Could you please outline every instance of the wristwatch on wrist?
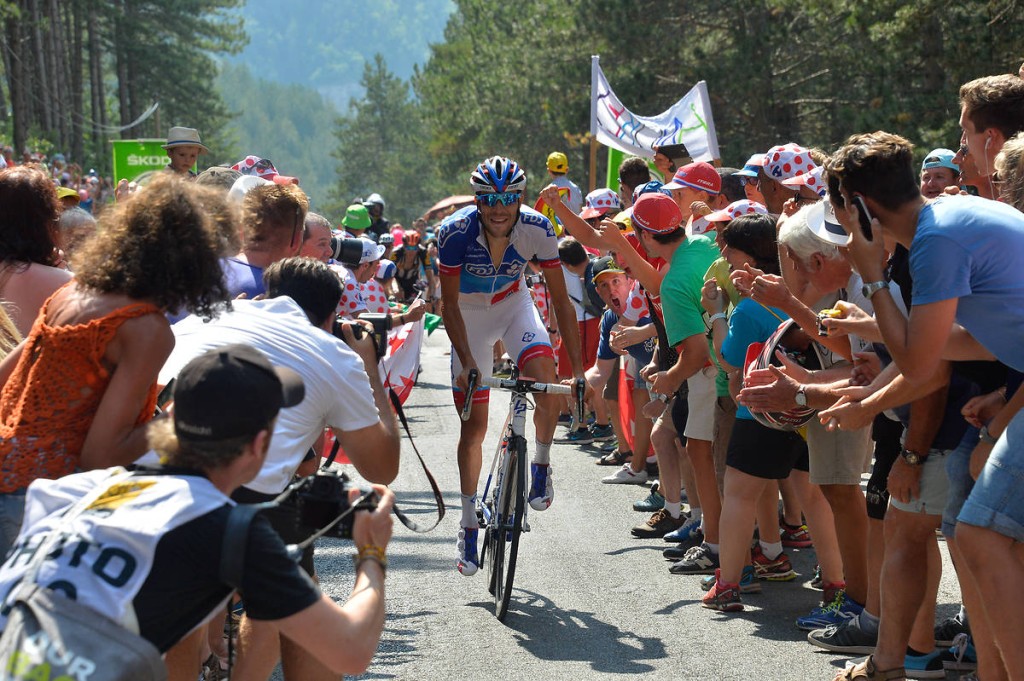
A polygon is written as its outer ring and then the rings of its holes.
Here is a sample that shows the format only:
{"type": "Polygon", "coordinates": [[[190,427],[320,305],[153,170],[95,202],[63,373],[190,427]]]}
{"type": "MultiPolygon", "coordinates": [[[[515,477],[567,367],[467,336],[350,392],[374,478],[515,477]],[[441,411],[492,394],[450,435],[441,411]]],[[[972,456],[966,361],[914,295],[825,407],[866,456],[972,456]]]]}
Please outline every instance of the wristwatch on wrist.
{"type": "Polygon", "coordinates": [[[797,391],[794,399],[797,405],[801,407],[807,407],[806,386],[800,385],[797,391]]]}
{"type": "Polygon", "coordinates": [[[983,425],[979,432],[979,440],[988,444],[993,445],[997,443],[998,437],[994,436],[990,433],[987,425],[983,425]]]}
{"type": "Polygon", "coordinates": [[[901,456],[907,464],[915,466],[924,464],[927,458],[927,454],[923,455],[917,452],[904,448],[901,451],[901,456]]]}
{"type": "Polygon", "coordinates": [[[862,295],[869,300],[874,294],[883,289],[889,289],[890,285],[888,281],[883,280],[863,284],[862,295]]]}

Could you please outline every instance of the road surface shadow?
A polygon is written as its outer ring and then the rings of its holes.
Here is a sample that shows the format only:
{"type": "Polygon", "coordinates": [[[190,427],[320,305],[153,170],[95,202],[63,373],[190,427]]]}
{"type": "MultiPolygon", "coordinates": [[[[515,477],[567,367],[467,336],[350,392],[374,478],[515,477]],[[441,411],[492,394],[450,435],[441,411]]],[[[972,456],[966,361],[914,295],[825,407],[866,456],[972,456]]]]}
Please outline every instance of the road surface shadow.
{"type": "MultiPolygon", "coordinates": [[[[591,612],[561,609],[551,600],[533,592],[515,588],[504,624],[516,633],[521,646],[536,658],[551,661],[587,661],[595,671],[620,674],[636,674],[654,671],[656,667],[644,661],[667,658],[664,642],[660,638],[642,637],[599,620],[591,612]]],[[[477,602],[469,605],[492,611],[493,602],[477,602]]]]}

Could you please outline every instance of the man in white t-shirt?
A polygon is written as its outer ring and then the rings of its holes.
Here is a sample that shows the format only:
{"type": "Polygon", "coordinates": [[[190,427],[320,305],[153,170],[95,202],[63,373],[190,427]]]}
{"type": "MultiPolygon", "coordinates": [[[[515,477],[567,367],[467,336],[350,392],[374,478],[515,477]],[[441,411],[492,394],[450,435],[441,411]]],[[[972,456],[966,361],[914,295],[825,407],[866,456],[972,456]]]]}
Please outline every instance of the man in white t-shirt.
{"type": "MultiPolygon", "coordinates": [[[[285,367],[299,374],[305,386],[306,398],[297,406],[280,411],[264,464],[258,475],[233,495],[241,504],[272,500],[285,489],[324,428],[330,427],[359,473],[370,482],[389,484],[398,473],[399,441],[396,422],[376,368],[375,350],[367,334],[357,341],[348,327],[343,327],[344,341],[334,336],[331,331],[340,294],[340,281],[327,265],[310,258],[289,258],[273,264],[263,273],[268,299],[234,301],[233,308],[210,323],[192,315],[174,326],[176,346],[161,372],[159,382],[165,385],[193,358],[210,349],[240,343],[262,351],[274,366],[285,367]]],[[[319,679],[320,667],[299,647],[281,638],[285,668],[297,670],[287,678],[319,679]]],[[[276,655],[276,635],[243,625],[242,637],[250,637],[250,650],[276,655]]],[[[301,542],[288,518],[271,515],[268,519],[287,544],[301,542]]],[[[307,552],[300,564],[313,574],[312,551],[307,552]]]]}

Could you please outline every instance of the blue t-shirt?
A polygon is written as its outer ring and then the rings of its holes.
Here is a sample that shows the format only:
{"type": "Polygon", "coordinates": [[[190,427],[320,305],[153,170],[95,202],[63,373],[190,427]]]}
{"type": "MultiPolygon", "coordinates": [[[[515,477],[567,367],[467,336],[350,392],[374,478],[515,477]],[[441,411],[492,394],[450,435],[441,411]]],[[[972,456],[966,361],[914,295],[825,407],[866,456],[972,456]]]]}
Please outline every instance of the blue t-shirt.
{"type": "Polygon", "coordinates": [[[234,299],[241,293],[245,293],[250,300],[266,292],[263,281],[263,269],[234,258],[223,258],[220,262],[224,273],[225,283],[228,289],[230,298],[234,299]]]}
{"type": "MultiPolygon", "coordinates": [[[[726,362],[734,367],[742,369],[749,344],[765,341],[788,316],[778,308],[768,308],[750,298],[742,298],[734,309],[729,319],[729,332],[722,345],[721,353],[726,362]]],[[[754,420],[747,406],[739,405],[735,417],[741,419],[754,420]]]]}
{"type": "Polygon", "coordinates": [[[910,268],[914,283],[913,306],[958,298],[956,320],[1000,361],[1020,371],[1024,371],[1024,270],[1024,215],[1004,204],[972,196],[943,196],[923,206],[919,215],[916,233],[910,247],[910,268]]]}
{"type": "MultiPolygon", "coordinates": [[[[601,318],[600,337],[597,354],[598,359],[615,359],[620,356],[610,347],[610,332],[619,319],[612,310],[606,310],[601,318]]],[[[628,354],[636,360],[641,368],[650,363],[652,359],[656,341],[656,336],[626,348],[628,354]]],[[[650,317],[644,316],[639,319],[636,326],[641,327],[651,323],[650,317]]]]}

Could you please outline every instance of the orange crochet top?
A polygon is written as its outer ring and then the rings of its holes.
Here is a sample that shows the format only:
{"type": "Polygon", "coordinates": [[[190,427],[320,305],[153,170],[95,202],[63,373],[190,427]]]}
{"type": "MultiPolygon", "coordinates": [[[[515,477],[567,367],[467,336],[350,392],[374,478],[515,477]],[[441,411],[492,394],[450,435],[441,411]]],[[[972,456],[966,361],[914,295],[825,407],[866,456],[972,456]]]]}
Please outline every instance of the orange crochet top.
{"type": "MultiPolygon", "coordinates": [[[[83,444],[111,377],[102,362],[107,346],[125,320],[161,311],[152,304],[132,304],[113,311],[107,315],[81,324],[50,327],[45,320],[52,295],[42,307],[26,341],[26,345],[12,374],[0,393],[0,494],[22,490],[37,478],[54,479],[74,472],[78,465],[83,444]]],[[[153,417],[158,389],[154,382],[136,422],[140,425],[153,417]]]]}

